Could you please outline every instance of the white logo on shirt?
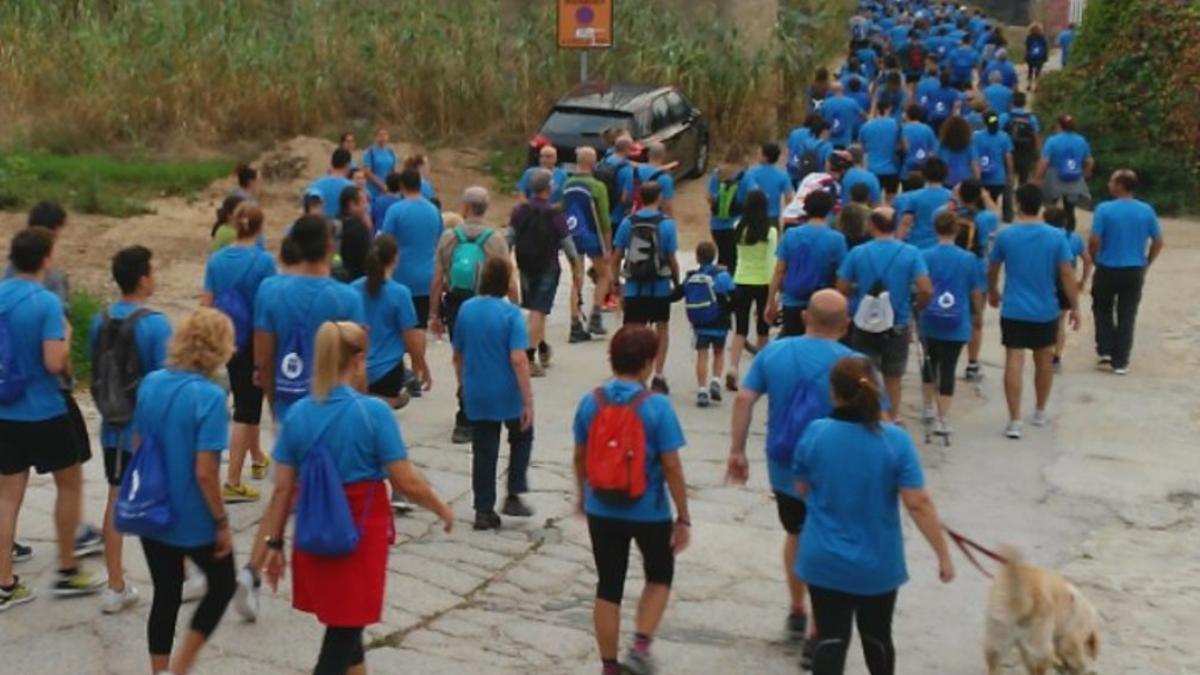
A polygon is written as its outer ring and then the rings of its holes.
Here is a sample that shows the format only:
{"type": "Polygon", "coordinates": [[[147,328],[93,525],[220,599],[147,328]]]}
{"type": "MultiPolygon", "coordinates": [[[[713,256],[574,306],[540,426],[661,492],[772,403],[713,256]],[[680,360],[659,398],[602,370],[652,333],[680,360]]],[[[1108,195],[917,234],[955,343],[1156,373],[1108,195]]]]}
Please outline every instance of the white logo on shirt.
{"type": "Polygon", "coordinates": [[[287,354],[282,358],[280,368],[283,375],[288,379],[294,380],[299,378],[304,373],[304,366],[303,361],[297,353],[293,352],[287,354]]]}

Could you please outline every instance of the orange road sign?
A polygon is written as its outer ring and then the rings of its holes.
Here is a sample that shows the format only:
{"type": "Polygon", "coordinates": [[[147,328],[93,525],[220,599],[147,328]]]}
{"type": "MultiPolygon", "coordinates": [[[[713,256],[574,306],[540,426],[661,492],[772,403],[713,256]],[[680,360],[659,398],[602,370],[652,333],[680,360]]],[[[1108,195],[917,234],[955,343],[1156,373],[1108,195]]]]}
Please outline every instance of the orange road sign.
{"type": "Polygon", "coordinates": [[[611,48],[613,44],[613,0],[558,0],[558,47],[573,49],[611,48]]]}

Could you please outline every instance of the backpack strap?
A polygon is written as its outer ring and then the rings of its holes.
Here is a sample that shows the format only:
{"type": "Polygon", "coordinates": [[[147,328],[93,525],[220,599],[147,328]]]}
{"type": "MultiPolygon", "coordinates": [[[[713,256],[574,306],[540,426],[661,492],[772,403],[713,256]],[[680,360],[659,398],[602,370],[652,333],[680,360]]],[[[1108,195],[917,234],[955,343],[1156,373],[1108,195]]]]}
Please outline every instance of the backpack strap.
{"type": "Polygon", "coordinates": [[[454,227],[454,233],[456,237],[459,244],[467,243],[469,240],[465,233],[465,229],[461,226],[454,227]]]}
{"type": "Polygon", "coordinates": [[[35,295],[39,290],[45,290],[41,284],[35,284],[35,287],[15,301],[8,307],[0,311],[0,315],[6,315],[9,313],[19,305],[35,295]]]}

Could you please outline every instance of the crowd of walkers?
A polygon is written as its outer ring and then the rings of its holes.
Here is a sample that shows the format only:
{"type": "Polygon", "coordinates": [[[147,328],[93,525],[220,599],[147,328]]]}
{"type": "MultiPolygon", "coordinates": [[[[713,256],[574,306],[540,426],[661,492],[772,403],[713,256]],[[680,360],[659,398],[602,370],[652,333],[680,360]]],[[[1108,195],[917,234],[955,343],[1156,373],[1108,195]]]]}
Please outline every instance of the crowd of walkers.
{"type": "MultiPolygon", "coordinates": [[[[949,418],[962,352],[968,352],[963,378],[979,383],[984,311],[999,308],[1009,439],[1023,435],[1022,382],[1027,351],[1035,363],[1033,425],[1042,426],[1067,327],[1079,328],[1081,293],[1091,278],[1099,364],[1117,374],[1129,373],[1136,314],[1146,272],[1163,247],[1155,210],[1134,197],[1139,178],[1129,169],[1114,171],[1086,242],[1076,231],[1075,207],[1090,205],[1091,150],[1069,115],[1046,137],[1009,56],[1003,30],[977,11],[921,0],[864,1],[850,24],[850,52],[840,73],[816,72],[805,118],[783,143],[764,142],[750,167],[735,146],[707,181],[712,237],[694,248],[695,269],[682,270],[673,165],[661,142],[639,148],[627,131],[613,130],[602,148],[578,147],[569,173],[548,144],[515,186],[521,198],[501,232],[487,224],[491,197],[483,186],[465,189],[457,214],[442,208],[425,155],[399,159],[384,128],[357,158],[353,134],[341,137],[327,170],[299,195],[298,215],[275,251],[268,251],[256,169],[239,165],[236,188],[218,210],[198,308],[175,325],[150,307],[156,280],[153,252],[135,244],[111,259],[119,298],[94,318],[87,340],[109,496],[101,528],[82,524],[82,464],[92,456],[88,432],[73,397],[66,273],[53,262],[65,211],[40,203],[10,243],[7,279],[0,283],[0,613],[33,600],[36,592],[13,571],[33,553],[17,540],[17,522],[31,469],[55,477],[58,597],[99,592],[104,613],[120,613],[140,600],[123,570],[122,535],[138,535],[154,587],[147,632],[152,673],[187,673],[230,605],[246,620],[256,621],[262,581],[275,588],[290,565],[293,606],[326,626],[314,673],[365,673],[363,627],[381,621],[393,513],[428,508],[451,530],[455,517],[415,467],[395,413],[434,386],[426,332],[451,338],[457,406],[450,440],[470,444],[475,531],[501,529],[502,517],[530,517],[528,470],[534,447],[535,379],[549,376],[555,356],[547,326],[564,272],[569,278],[569,345],[605,338],[612,377],[582,395],[572,422],[579,513],[586,517],[598,577],[593,619],[603,675],[656,673],[651,650],[692,525],[680,451],[686,443],[666,374],[673,305],[681,303],[692,333],[696,405],[707,409],[734,395],[727,481],[746,484],[754,406],[767,396],[766,472],[784,534],[783,562],[790,601],[785,627],[816,674],[841,673],[855,623],[872,675],[896,672],[891,627],[898,589],[907,579],[899,515],[902,504],[937,555],[940,579],[949,583],[956,572],[901,409],[911,345],[919,346],[924,425],[949,444],[949,418]],[[275,481],[245,566],[235,566],[228,507],[262,498],[247,476],[275,481]],[[621,610],[632,542],[641,552],[645,581],[626,658],[618,663],[621,610]],[[182,603],[199,600],[181,647],[175,648],[175,622],[182,603]],[[496,488],[502,431],[507,431],[509,462],[503,499],[496,488]],[[259,446],[265,401],[276,433],[271,453],[259,446]],[[77,558],[102,551],[107,575],[86,571],[77,558]]],[[[1025,44],[1030,90],[1050,55],[1049,39],[1034,25],[1025,44]]],[[[1057,37],[1065,64],[1073,32],[1057,37]]]]}

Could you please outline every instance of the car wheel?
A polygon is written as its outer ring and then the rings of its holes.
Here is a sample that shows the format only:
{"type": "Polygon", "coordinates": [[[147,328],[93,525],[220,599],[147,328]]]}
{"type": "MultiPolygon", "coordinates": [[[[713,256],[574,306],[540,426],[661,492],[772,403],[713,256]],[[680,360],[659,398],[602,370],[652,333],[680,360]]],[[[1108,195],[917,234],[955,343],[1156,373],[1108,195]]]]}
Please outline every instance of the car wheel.
{"type": "Polygon", "coordinates": [[[706,173],[709,159],[709,146],[708,137],[703,137],[699,146],[695,158],[694,168],[688,175],[689,178],[700,178],[706,173]]]}

